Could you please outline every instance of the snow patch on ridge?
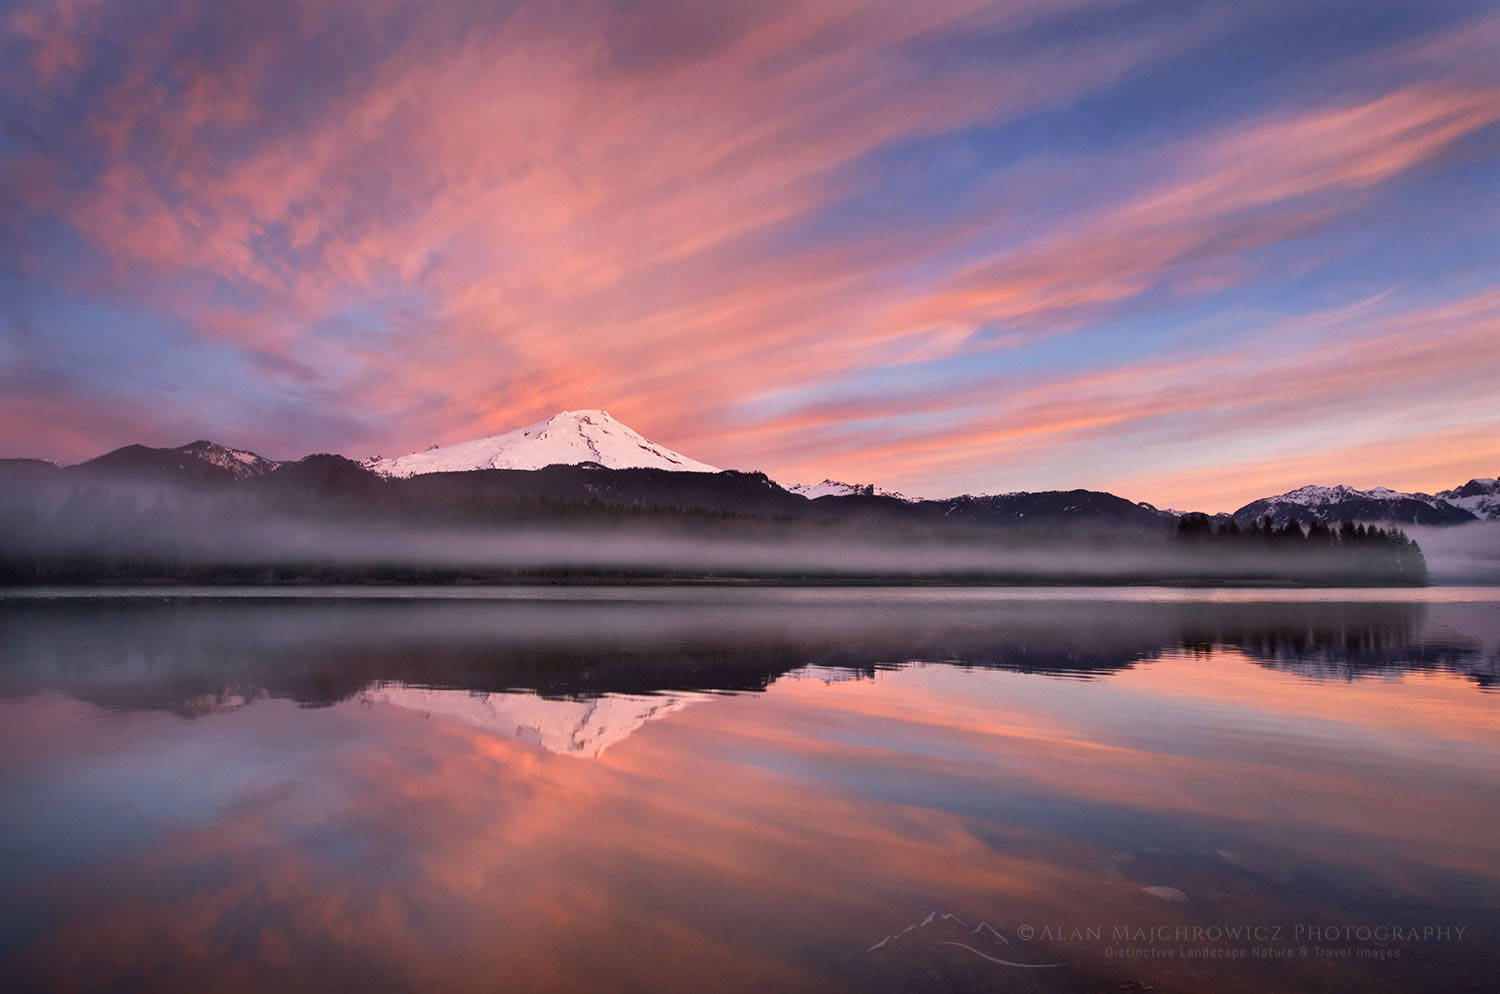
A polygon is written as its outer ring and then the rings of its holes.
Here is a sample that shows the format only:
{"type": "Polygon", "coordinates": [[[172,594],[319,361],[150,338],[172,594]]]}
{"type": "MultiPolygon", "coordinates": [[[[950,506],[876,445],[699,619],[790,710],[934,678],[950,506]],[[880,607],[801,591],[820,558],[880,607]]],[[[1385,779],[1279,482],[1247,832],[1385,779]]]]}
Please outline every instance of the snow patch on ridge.
{"type": "Polygon", "coordinates": [[[1463,508],[1482,520],[1500,520],[1500,480],[1491,477],[1472,479],[1463,486],[1449,490],[1441,491],[1434,496],[1450,504],[1463,508]]]}
{"type": "Polygon", "coordinates": [[[1309,485],[1269,499],[1309,507],[1327,506],[1352,499],[1362,498],[1387,501],[1414,499],[1430,504],[1436,503],[1431,495],[1416,493],[1401,493],[1385,487],[1375,487],[1368,490],[1362,490],[1345,485],[1329,487],[1309,485]]]}
{"type": "Polygon", "coordinates": [[[812,500],[827,496],[885,496],[903,500],[911,499],[900,493],[876,487],[872,484],[852,484],[825,478],[821,483],[811,484],[799,483],[784,487],[790,492],[812,500]]]}
{"type": "Polygon", "coordinates": [[[175,450],[203,462],[225,469],[237,479],[263,475],[284,464],[279,461],[268,459],[250,451],[234,449],[206,440],[198,440],[179,447],[175,450]]]}

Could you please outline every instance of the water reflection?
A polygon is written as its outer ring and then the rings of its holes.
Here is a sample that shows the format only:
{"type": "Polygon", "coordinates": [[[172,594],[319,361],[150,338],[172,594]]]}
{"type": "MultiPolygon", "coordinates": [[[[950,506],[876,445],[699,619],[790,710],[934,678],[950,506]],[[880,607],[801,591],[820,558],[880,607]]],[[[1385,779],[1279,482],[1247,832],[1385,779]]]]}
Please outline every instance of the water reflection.
{"type": "Polygon", "coordinates": [[[864,675],[914,661],[1082,678],[1104,676],[1179,650],[1204,653],[1229,647],[1260,663],[1317,678],[1438,670],[1460,674],[1484,689],[1494,685],[1500,653],[1500,617],[1493,602],[1272,601],[1011,599],[1003,592],[913,592],[903,599],[860,592],[752,590],[717,592],[528,591],[524,598],[497,591],[497,599],[163,597],[0,601],[0,696],[14,696],[51,688],[108,708],[158,708],[193,716],[269,695],[307,706],[327,706],[378,688],[394,703],[419,697],[392,694],[390,687],[577,697],[765,690],[776,679],[803,666],[864,675]]]}
{"type": "Polygon", "coordinates": [[[438,689],[382,684],[378,688],[360,692],[356,699],[365,705],[382,704],[414,711],[426,717],[439,716],[496,734],[517,739],[556,753],[596,757],[655,718],[662,718],[705,697],[701,694],[668,691],[650,695],[613,693],[576,699],[556,699],[523,692],[493,692],[438,689]]]}
{"type": "Polygon", "coordinates": [[[1494,694],[1500,601],[1474,596],[1449,601],[1036,597],[987,592],[614,591],[594,597],[570,591],[443,601],[410,598],[0,601],[0,966],[25,989],[704,990],[1473,990],[1493,979],[1500,922],[1500,727],[1494,694]],[[1339,941],[1115,940],[1116,929],[1341,926],[1462,927],[1461,937],[1339,941]],[[1145,955],[1167,948],[1247,952],[1244,960],[1145,955]],[[1293,958],[1248,958],[1252,948],[1294,949],[1293,958]],[[1336,955],[1300,959],[1302,946],[1327,947],[1336,955]]]}

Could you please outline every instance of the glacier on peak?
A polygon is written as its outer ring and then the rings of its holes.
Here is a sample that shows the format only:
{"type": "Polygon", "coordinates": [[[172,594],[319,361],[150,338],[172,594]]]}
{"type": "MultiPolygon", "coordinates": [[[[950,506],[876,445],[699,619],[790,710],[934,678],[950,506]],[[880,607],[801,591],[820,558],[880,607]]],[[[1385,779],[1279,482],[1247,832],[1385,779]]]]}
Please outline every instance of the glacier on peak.
{"type": "Polygon", "coordinates": [[[559,464],[595,463],[610,469],[645,468],[707,473],[719,473],[719,468],[693,459],[651,441],[600,409],[563,411],[534,424],[513,431],[449,445],[436,445],[424,450],[393,458],[372,457],[364,463],[372,470],[385,476],[402,477],[433,473],[496,469],[533,470],[559,464]]]}

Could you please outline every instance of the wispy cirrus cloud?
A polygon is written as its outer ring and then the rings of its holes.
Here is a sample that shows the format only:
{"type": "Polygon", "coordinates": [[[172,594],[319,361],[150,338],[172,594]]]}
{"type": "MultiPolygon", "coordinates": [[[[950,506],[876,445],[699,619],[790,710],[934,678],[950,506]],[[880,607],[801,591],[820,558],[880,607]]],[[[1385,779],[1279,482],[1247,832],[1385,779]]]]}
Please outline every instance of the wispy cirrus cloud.
{"type": "MultiPolygon", "coordinates": [[[[1500,85],[1456,39],[1494,28],[1490,19],[1367,44],[1392,69],[1375,77],[1302,70],[1311,92],[1176,122],[1131,87],[1191,74],[1184,66],[1285,12],[1194,9],[1168,18],[1108,3],[870,3],[482,5],[310,4],[281,0],[266,6],[147,4],[134,13],[86,3],[21,7],[8,16],[4,182],[22,206],[3,256],[16,281],[47,289],[26,317],[33,326],[58,320],[44,301],[70,295],[160,318],[171,334],[131,322],[142,353],[158,356],[176,410],[222,411],[200,398],[227,385],[263,416],[203,427],[283,455],[296,446],[387,451],[508,428],[562,407],[606,406],[645,432],[721,464],[894,479],[914,489],[1064,485],[1060,465],[1013,459],[1014,447],[1043,439],[1080,461],[1146,418],[1163,424],[1152,444],[1179,450],[1192,433],[1163,423],[1197,410],[1211,418],[1240,353],[1182,331],[1170,362],[1132,321],[1165,308],[1224,302],[1331,264],[1308,247],[1492,131],[1500,115],[1500,85]],[[1138,127],[1069,152],[1067,126],[1122,100],[1138,127]],[[966,370],[893,388],[909,370],[967,363],[966,370]],[[1120,341],[1106,373],[1089,354],[1102,331],[1120,341]]],[[[12,399],[0,436],[83,456],[151,426],[110,419],[110,402],[169,406],[141,382],[109,383],[82,363],[88,336],[59,336],[48,405],[12,399]],[[75,409],[69,432],[50,430],[46,406],[75,409]]],[[[1290,343],[1276,399],[1334,427],[1317,350],[1290,343]]],[[[1435,381],[1474,370],[1476,360],[1434,354],[1421,369],[1435,381]]],[[[1386,374],[1330,384],[1343,397],[1386,374]]],[[[1392,285],[1338,285],[1352,299],[1392,285]]]]}

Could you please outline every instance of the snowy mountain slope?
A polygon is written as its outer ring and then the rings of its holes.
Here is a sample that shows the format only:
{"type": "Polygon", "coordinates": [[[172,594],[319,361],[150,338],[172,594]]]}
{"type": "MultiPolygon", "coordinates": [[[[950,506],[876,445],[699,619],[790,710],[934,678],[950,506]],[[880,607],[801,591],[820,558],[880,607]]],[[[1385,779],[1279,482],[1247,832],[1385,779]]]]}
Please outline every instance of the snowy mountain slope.
{"type": "Polygon", "coordinates": [[[207,440],[198,440],[179,447],[174,450],[225,470],[236,479],[259,476],[272,471],[284,463],[269,459],[250,451],[229,448],[207,440]]]}
{"type": "Polygon", "coordinates": [[[1438,492],[1435,497],[1455,506],[1465,509],[1482,520],[1500,521],[1500,481],[1495,478],[1475,478],[1458,488],[1438,492]]]}
{"type": "Polygon", "coordinates": [[[1382,487],[1363,490],[1343,485],[1330,487],[1310,485],[1276,496],[1259,499],[1237,510],[1233,516],[1241,525],[1267,517],[1279,524],[1294,518],[1304,522],[1314,520],[1335,525],[1343,520],[1376,521],[1434,525],[1456,524],[1474,520],[1481,516],[1438,495],[1399,492],[1382,487]]]}
{"type": "Polygon", "coordinates": [[[904,495],[896,492],[878,488],[871,484],[852,484],[828,479],[816,484],[794,484],[783,488],[811,500],[827,496],[887,496],[902,500],[910,500],[904,495]]]}
{"type": "Polygon", "coordinates": [[[610,469],[649,468],[690,472],[717,473],[719,468],[692,459],[649,440],[601,410],[563,411],[545,420],[511,432],[446,446],[434,446],[424,451],[388,459],[377,457],[365,461],[368,467],[384,476],[407,477],[424,474],[492,469],[533,470],[556,464],[596,463],[610,469]]]}

